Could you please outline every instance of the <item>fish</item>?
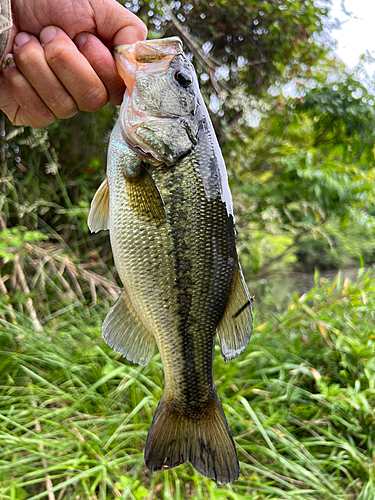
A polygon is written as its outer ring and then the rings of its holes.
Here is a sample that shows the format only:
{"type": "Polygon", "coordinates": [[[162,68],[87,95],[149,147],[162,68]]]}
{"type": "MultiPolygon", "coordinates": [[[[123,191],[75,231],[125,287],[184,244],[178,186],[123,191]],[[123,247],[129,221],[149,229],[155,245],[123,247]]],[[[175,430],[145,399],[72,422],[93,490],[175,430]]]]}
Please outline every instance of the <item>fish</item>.
{"type": "Polygon", "coordinates": [[[181,40],[175,37],[117,46],[114,50],[117,69],[125,83],[126,89],[118,118],[109,140],[106,177],[93,198],[87,224],[92,232],[108,229],[115,265],[124,288],[103,322],[102,331],[105,342],[128,360],[146,366],[152,358],[156,342],[164,368],[165,386],[151,424],[145,444],[145,464],[151,472],[169,469],[188,462],[201,474],[222,484],[238,480],[240,470],[236,448],[213,379],[213,359],[216,336],[225,362],[233,359],[245,349],[250,338],[252,327],[252,301],[245,282],[237,254],[234,211],[225,165],[215,133],[199,87],[194,67],[184,52],[181,40]]]}

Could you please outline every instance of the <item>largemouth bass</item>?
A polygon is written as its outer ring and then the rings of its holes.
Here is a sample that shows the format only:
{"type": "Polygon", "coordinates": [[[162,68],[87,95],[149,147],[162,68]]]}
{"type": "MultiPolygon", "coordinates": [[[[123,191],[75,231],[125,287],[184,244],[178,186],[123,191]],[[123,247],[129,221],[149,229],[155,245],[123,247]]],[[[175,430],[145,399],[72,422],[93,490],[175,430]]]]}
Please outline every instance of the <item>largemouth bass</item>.
{"type": "Polygon", "coordinates": [[[171,468],[188,461],[198,472],[221,483],[235,481],[239,475],[239,465],[235,446],[213,380],[213,362],[215,334],[217,334],[224,359],[229,361],[243,351],[249,341],[252,325],[252,310],[251,301],[238,260],[232,200],[224,163],[211,122],[199,89],[194,69],[184,54],[180,38],[141,42],[116,47],[114,52],[118,70],[127,87],[118,120],[111,135],[108,153],[107,177],[98,190],[92,202],[88,222],[91,232],[109,228],[114,261],[125,288],[103,322],[103,336],[106,342],[130,361],[146,366],[153,354],[155,341],[160,352],[165,375],[165,387],[146,440],[145,464],[152,471],[171,468]]]}

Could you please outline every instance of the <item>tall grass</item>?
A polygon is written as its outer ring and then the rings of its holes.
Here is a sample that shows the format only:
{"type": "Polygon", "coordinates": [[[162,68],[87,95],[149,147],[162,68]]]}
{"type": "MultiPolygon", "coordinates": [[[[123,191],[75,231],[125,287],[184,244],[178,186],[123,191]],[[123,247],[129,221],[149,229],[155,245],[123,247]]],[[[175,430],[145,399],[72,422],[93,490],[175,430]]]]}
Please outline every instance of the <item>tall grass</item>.
{"type": "Polygon", "coordinates": [[[355,284],[339,277],[332,283],[317,278],[315,287],[301,297],[292,296],[287,310],[279,310],[271,296],[262,298],[265,305],[261,311],[256,311],[255,331],[246,352],[226,365],[217,347],[214,364],[215,382],[238,449],[241,468],[240,480],[230,485],[220,485],[199,475],[187,463],[173,470],[152,474],[144,466],[143,451],[148,429],[163,387],[163,373],[159,355],[155,356],[147,367],[141,367],[127,362],[104,344],[99,331],[109,304],[102,302],[90,307],[78,301],[46,318],[42,332],[36,331],[30,318],[13,308],[11,321],[6,301],[0,303],[0,472],[0,500],[125,499],[200,499],[371,500],[375,499],[375,418],[375,328],[375,279],[364,273],[355,284]]]}

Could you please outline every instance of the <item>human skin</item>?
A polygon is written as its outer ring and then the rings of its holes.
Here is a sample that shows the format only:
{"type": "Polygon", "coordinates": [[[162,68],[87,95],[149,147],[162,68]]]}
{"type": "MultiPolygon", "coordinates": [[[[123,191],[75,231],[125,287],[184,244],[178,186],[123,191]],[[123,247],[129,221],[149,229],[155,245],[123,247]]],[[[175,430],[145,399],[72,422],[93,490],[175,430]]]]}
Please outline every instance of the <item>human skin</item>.
{"type": "Polygon", "coordinates": [[[97,111],[109,102],[120,105],[124,91],[124,84],[117,72],[111,52],[112,46],[134,42],[146,39],[147,29],[141,20],[114,0],[12,0],[13,25],[8,45],[0,68],[0,108],[15,125],[29,125],[35,128],[44,127],[52,123],[57,118],[70,118],[79,110],[92,112],[97,111]]]}

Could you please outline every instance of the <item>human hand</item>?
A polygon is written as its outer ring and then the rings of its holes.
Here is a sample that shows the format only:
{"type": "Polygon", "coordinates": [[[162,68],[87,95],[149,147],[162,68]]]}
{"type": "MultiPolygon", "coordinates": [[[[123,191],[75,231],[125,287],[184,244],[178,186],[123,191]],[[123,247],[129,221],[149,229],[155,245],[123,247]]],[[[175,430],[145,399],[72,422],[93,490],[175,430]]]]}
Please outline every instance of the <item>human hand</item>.
{"type": "Polygon", "coordinates": [[[57,118],[68,118],[74,115],[78,109],[85,111],[97,111],[109,102],[120,105],[125,88],[123,82],[118,74],[110,50],[115,45],[135,42],[146,38],[147,30],[142,21],[114,0],[12,0],[13,25],[10,38],[0,71],[0,107],[15,125],[28,125],[38,128],[47,126],[57,118]]]}

